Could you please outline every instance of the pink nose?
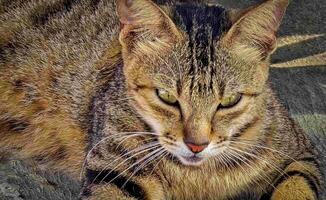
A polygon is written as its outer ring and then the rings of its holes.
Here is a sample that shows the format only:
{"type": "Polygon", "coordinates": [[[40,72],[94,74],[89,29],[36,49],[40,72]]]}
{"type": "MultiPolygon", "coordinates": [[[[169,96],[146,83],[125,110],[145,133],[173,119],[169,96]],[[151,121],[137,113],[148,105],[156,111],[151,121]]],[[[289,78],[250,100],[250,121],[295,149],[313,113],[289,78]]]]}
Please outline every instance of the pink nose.
{"type": "Polygon", "coordinates": [[[208,143],[206,144],[196,145],[198,144],[188,143],[186,141],[186,144],[190,150],[194,153],[198,153],[204,150],[208,145],[208,143]]]}

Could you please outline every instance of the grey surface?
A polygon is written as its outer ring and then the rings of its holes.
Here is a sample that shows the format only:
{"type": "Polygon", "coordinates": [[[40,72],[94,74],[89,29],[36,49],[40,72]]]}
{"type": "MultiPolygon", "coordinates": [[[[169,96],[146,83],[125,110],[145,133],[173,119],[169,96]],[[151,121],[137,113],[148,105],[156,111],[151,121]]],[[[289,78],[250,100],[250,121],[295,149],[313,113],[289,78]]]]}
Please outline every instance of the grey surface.
{"type": "Polygon", "coordinates": [[[68,177],[58,173],[53,173],[45,171],[38,169],[35,165],[26,162],[15,160],[0,161],[0,200],[72,200],[77,199],[80,189],[79,183],[75,181],[68,177]]]}
{"type": "MultiPolygon", "coordinates": [[[[307,62],[306,67],[272,68],[270,79],[275,90],[283,103],[289,110],[291,114],[300,124],[311,137],[320,151],[326,153],[325,149],[326,137],[326,61],[324,65],[314,66],[313,61],[311,65],[307,62]]],[[[70,199],[76,199],[79,191],[79,183],[72,180],[62,175],[49,172],[45,172],[20,161],[2,161],[0,164],[0,200],[17,200],[26,199],[30,200],[49,199],[57,200],[70,199]]],[[[326,22],[326,5],[325,0],[296,0],[291,3],[283,24],[280,31],[280,37],[302,35],[325,34],[326,22]]],[[[273,63],[279,63],[279,66],[289,61],[309,56],[314,58],[314,56],[325,52],[326,43],[324,35],[316,38],[284,46],[278,49],[272,59],[273,63]]],[[[221,4],[231,8],[240,7],[245,7],[259,1],[248,0],[244,1],[234,0],[219,0],[221,4]]],[[[316,59],[320,59],[324,62],[325,57],[316,57],[316,59]]],[[[323,162],[326,163],[326,159],[323,155],[323,162]]],[[[284,64],[284,67],[288,65],[284,64]]]]}

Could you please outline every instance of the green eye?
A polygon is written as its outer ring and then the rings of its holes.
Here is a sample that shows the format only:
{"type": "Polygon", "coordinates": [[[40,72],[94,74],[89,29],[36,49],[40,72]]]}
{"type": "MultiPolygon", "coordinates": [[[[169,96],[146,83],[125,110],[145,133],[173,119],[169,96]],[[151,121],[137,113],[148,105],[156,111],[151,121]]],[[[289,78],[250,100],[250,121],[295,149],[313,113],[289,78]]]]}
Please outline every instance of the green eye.
{"type": "Polygon", "coordinates": [[[167,104],[172,105],[176,104],[178,102],[176,97],[167,91],[163,89],[157,89],[157,95],[161,100],[167,104]]]}
{"type": "Polygon", "coordinates": [[[221,104],[220,104],[222,108],[229,108],[236,105],[239,101],[240,102],[242,95],[240,93],[236,93],[236,94],[231,95],[222,99],[221,104]]]}

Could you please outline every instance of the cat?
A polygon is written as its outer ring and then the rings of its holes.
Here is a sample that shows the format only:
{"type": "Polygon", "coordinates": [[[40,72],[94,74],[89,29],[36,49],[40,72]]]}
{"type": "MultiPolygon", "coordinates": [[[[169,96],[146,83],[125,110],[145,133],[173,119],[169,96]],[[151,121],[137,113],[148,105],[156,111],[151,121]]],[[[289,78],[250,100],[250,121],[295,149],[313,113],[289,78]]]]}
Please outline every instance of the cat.
{"type": "Polygon", "coordinates": [[[22,0],[8,1],[2,0],[0,4],[0,144],[2,155],[33,159],[40,165],[52,170],[60,170],[77,179],[83,176],[83,188],[80,199],[143,199],[160,200],[185,199],[266,199],[281,200],[317,199],[324,188],[318,155],[306,134],[289,118],[288,114],[278,101],[268,83],[269,59],[276,46],[276,34],[288,4],[288,0],[268,0],[256,6],[240,11],[229,11],[218,5],[187,1],[179,2],[172,1],[128,0],[22,0]]]}

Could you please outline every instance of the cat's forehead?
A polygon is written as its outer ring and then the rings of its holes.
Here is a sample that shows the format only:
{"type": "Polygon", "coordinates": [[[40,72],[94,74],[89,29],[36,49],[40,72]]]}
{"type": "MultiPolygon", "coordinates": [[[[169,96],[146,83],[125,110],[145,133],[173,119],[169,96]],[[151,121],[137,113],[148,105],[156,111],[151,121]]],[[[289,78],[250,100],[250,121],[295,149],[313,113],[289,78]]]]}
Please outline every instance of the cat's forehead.
{"type": "Polygon", "coordinates": [[[190,96],[202,96],[206,98],[214,95],[219,96],[223,96],[224,92],[228,89],[236,88],[240,83],[238,79],[240,71],[235,70],[232,65],[232,59],[227,51],[220,48],[219,41],[225,32],[229,30],[231,26],[231,22],[228,14],[228,10],[222,7],[197,4],[175,4],[170,12],[171,19],[178,28],[184,35],[184,40],[180,43],[175,45],[172,51],[165,58],[161,59],[165,62],[156,65],[158,70],[159,78],[163,80],[167,87],[173,86],[178,87],[178,91],[189,91],[190,96]],[[162,71],[169,77],[162,77],[162,71]]]}
{"type": "Polygon", "coordinates": [[[217,44],[222,35],[230,28],[231,24],[229,17],[228,12],[225,8],[218,6],[212,6],[197,4],[179,4],[174,6],[172,18],[174,22],[184,34],[186,39],[184,44],[180,51],[179,55],[184,55],[179,57],[186,74],[190,75],[191,79],[187,81],[192,89],[191,91],[200,91],[223,90],[224,83],[223,76],[220,76],[220,70],[225,67],[226,54],[221,51],[220,52],[217,44]],[[217,88],[213,86],[219,86],[217,88]]]}
{"type": "MultiPolygon", "coordinates": [[[[190,96],[195,97],[201,97],[206,98],[210,97],[214,98],[223,96],[226,91],[235,88],[241,83],[239,77],[241,71],[236,68],[232,65],[233,59],[229,54],[229,52],[216,46],[212,47],[214,50],[214,55],[206,55],[210,62],[204,62],[195,57],[189,41],[185,41],[184,43],[176,45],[175,47],[168,56],[156,65],[155,75],[159,78],[159,82],[163,83],[168,88],[176,88],[179,93],[186,93],[190,96]]],[[[208,52],[203,52],[202,56],[208,52]]]]}

